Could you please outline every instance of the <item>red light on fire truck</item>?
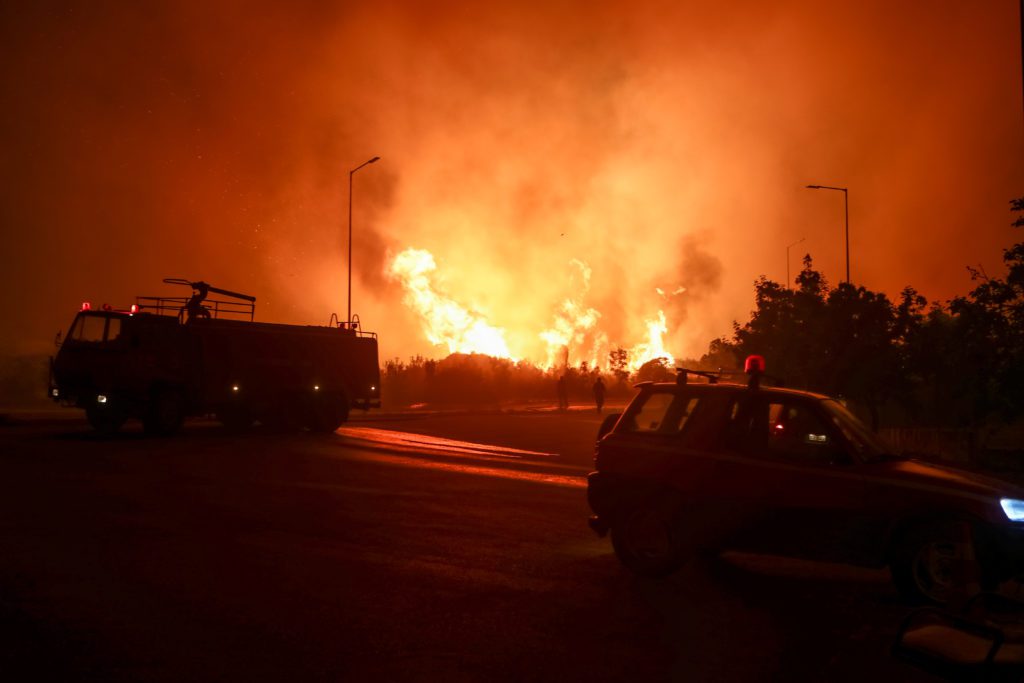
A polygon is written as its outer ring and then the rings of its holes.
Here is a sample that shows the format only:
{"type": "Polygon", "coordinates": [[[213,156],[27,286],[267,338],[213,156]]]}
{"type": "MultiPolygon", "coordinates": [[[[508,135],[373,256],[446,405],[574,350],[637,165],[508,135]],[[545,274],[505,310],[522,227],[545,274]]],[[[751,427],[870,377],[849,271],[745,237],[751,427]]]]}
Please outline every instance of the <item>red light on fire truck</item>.
{"type": "Polygon", "coordinates": [[[80,311],[87,311],[91,310],[91,303],[87,301],[82,303],[80,311]]]}

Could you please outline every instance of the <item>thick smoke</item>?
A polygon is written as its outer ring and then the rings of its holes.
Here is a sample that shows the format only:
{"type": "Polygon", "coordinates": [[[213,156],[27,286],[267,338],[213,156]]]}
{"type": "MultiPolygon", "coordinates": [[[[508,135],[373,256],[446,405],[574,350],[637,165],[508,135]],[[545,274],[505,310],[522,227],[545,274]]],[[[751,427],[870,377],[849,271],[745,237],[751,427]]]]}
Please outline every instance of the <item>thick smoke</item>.
{"type": "Polygon", "coordinates": [[[0,109],[3,305],[18,321],[0,328],[0,351],[42,349],[83,300],[130,303],[132,295],[161,291],[161,276],[196,278],[257,295],[260,319],[325,323],[332,311],[345,315],[348,171],[374,155],[383,159],[354,175],[354,310],[381,335],[382,356],[446,353],[428,342],[398,283],[386,275],[391,259],[409,246],[431,252],[443,290],[506,332],[509,347],[544,351],[540,332],[551,327],[567,299],[600,312],[599,326],[611,345],[630,346],[645,335],[644,321],[663,310],[669,346],[677,356],[696,355],[751,308],[753,282],[760,273],[782,281],[786,245],[800,238],[833,282],[842,279],[842,195],[802,189],[808,183],[849,186],[853,280],[892,293],[909,283],[935,299],[969,288],[964,265],[981,262],[996,270],[1001,248],[1016,237],[1008,227],[1007,201],[1024,188],[1019,49],[1014,3],[933,2],[922,13],[886,2],[824,4],[803,0],[720,9],[709,4],[642,2],[458,3],[12,3],[2,11],[4,107],[0,109]],[[585,298],[574,290],[574,259],[592,271],[585,298]]]}

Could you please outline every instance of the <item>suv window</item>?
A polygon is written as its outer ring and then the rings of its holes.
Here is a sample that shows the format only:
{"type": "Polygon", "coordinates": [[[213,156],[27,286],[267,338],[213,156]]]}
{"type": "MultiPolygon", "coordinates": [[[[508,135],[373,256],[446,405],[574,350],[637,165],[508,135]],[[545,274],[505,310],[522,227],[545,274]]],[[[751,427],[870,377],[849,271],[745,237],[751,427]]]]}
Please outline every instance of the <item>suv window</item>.
{"type": "Polygon", "coordinates": [[[833,422],[840,430],[846,438],[850,446],[858,455],[867,460],[872,460],[882,457],[891,450],[884,440],[874,433],[842,405],[833,399],[827,399],[821,403],[833,422]]]}
{"type": "Polygon", "coordinates": [[[627,412],[623,423],[625,432],[640,433],[677,434],[683,431],[693,413],[699,404],[699,400],[696,396],[668,391],[656,391],[638,397],[627,412]]]}
{"type": "Polygon", "coordinates": [[[833,431],[818,412],[806,403],[773,402],[769,404],[768,439],[768,452],[774,456],[794,460],[831,462],[835,458],[836,450],[832,435],[833,431]]]}
{"type": "Polygon", "coordinates": [[[844,454],[843,448],[836,439],[836,430],[821,412],[810,402],[797,399],[760,397],[748,404],[747,409],[738,411],[731,426],[728,445],[733,449],[758,457],[765,456],[778,459],[827,464],[834,462],[844,454]]]}

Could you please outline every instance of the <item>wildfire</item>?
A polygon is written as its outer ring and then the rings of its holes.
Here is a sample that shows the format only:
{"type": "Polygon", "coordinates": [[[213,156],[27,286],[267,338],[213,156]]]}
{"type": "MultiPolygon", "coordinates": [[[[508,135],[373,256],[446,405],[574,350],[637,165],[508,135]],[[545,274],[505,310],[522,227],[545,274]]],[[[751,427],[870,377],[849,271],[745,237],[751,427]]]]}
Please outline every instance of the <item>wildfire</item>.
{"type": "Polygon", "coordinates": [[[405,290],[404,302],[415,310],[420,316],[423,330],[428,340],[434,344],[447,346],[449,353],[479,353],[502,358],[512,358],[506,342],[504,330],[490,325],[482,315],[469,310],[453,299],[437,291],[430,275],[437,269],[434,258],[428,251],[410,248],[396,255],[389,268],[389,274],[400,281],[405,290]]]}
{"type": "MultiPolygon", "coordinates": [[[[612,348],[607,335],[597,326],[602,316],[597,309],[586,303],[592,271],[587,263],[574,258],[570,263],[575,269],[570,285],[571,294],[555,308],[551,325],[533,337],[543,343],[541,348],[516,349],[523,352],[514,357],[508,346],[505,329],[490,324],[483,314],[472,310],[443,291],[436,282],[437,265],[431,253],[423,249],[408,248],[394,257],[387,269],[388,275],[401,283],[405,291],[404,302],[419,315],[424,334],[432,344],[446,347],[449,353],[477,353],[504,358],[529,357],[541,368],[549,369],[584,363],[593,368],[608,368],[608,354],[612,348]]],[[[676,362],[664,343],[669,329],[664,311],[658,310],[657,315],[644,319],[645,335],[643,341],[628,348],[628,369],[634,372],[649,361],[663,357],[670,366],[676,362]]],[[[677,295],[686,290],[680,286],[671,295],[677,295]]],[[[656,290],[660,297],[668,298],[662,290],[656,290]]]]}
{"type": "Polygon", "coordinates": [[[659,310],[657,316],[646,321],[647,333],[647,341],[636,345],[630,349],[628,368],[634,372],[647,362],[659,358],[664,358],[670,366],[674,365],[675,361],[672,355],[665,349],[663,337],[667,332],[666,318],[663,311],[659,310]]]}
{"type": "Polygon", "coordinates": [[[601,314],[595,309],[587,306],[582,302],[590,288],[591,269],[585,262],[573,258],[571,265],[578,267],[581,281],[578,286],[574,286],[575,294],[564,301],[556,312],[553,326],[541,332],[539,336],[547,344],[546,359],[543,367],[550,368],[569,364],[573,360],[586,360],[592,367],[606,364],[602,354],[607,352],[607,338],[603,333],[594,331],[601,314]],[[570,349],[577,350],[576,354],[584,356],[578,359],[569,357],[570,349]]]}

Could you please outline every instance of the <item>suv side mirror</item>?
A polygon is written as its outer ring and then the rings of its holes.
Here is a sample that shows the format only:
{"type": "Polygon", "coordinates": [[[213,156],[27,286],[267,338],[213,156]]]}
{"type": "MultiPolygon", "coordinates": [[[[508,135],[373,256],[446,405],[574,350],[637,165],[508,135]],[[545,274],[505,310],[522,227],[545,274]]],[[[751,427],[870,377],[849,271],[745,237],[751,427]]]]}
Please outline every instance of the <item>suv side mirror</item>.
{"type": "Polygon", "coordinates": [[[609,433],[618,421],[622,414],[623,413],[614,413],[607,416],[603,421],[598,431],[597,440],[600,441],[603,437],[609,433]]]}

